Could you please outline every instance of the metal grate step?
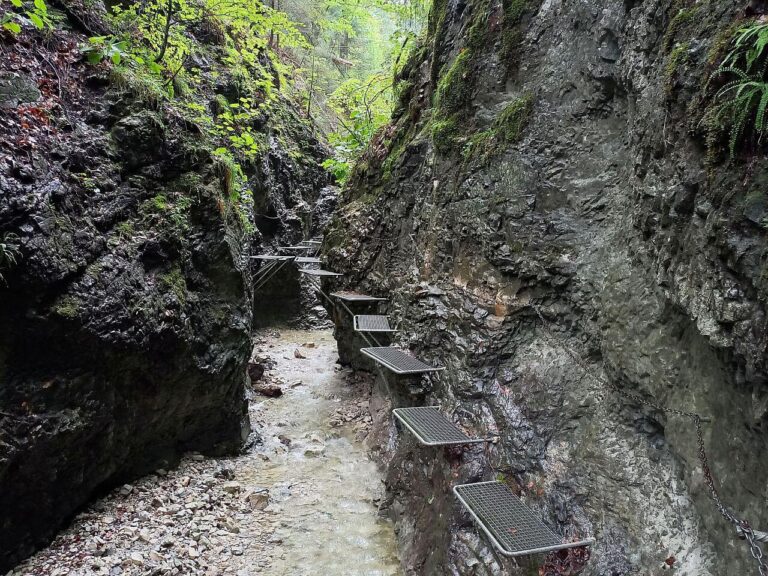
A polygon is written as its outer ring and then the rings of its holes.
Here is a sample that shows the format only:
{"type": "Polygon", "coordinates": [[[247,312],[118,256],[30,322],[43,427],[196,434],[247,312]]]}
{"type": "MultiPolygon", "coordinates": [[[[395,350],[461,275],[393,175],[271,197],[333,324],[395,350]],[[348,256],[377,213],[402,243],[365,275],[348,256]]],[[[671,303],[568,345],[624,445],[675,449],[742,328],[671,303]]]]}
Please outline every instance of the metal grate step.
{"type": "Polygon", "coordinates": [[[442,414],[437,407],[394,408],[393,413],[422,444],[429,446],[469,444],[485,442],[487,440],[470,438],[459,429],[442,414]]]}
{"type": "Polygon", "coordinates": [[[303,251],[310,250],[314,249],[314,246],[306,245],[298,245],[296,246],[289,246],[281,247],[277,248],[280,250],[297,251],[303,251]]]}
{"type": "Polygon", "coordinates": [[[453,488],[454,493],[471,514],[494,545],[504,556],[519,556],[543,553],[563,549],[589,545],[594,543],[594,539],[563,543],[561,538],[548,528],[538,516],[529,508],[505,485],[499,482],[483,482],[472,484],[458,485],[453,488]]]}
{"type": "Polygon", "coordinates": [[[318,246],[322,244],[322,242],[318,240],[306,240],[301,242],[301,244],[306,245],[314,246],[318,246]]]}
{"type": "Polygon", "coordinates": [[[395,347],[371,347],[367,348],[362,348],[361,352],[387,368],[397,374],[413,374],[440,371],[444,369],[443,367],[433,367],[410,355],[395,347]]]}
{"type": "Polygon", "coordinates": [[[296,263],[309,264],[318,264],[321,262],[320,258],[314,257],[296,257],[295,260],[296,263]]]}
{"type": "Polygon", "coordinates": [[[285,261],[292,260],[296,257],[292,256],[272,255],[258,255],[250,257],[253,259],[267,261],[285,261]]]}
{"type": "Polygon", "coordinates": [[[390,326],[388,317],[384,315],[355,315],[353,319],[354,330],[360,332],[395,332],[395,330],[390,326]]]}
{"type": "Polygon", "coordinates": [[[332,277],[343,276],[343,274],[325,270],[319,269],[314,269],[300,268],[299,272],[312,276],[325,277],[332,277]]]}
{"type": "Polygon", "coordinates": [[[343,301],[350,302],[373,302],[386,301],[386,298],[376,297],[354,292],[343,291],[341,292],[335,292],[331,293],[331,296],[343,301]]]}

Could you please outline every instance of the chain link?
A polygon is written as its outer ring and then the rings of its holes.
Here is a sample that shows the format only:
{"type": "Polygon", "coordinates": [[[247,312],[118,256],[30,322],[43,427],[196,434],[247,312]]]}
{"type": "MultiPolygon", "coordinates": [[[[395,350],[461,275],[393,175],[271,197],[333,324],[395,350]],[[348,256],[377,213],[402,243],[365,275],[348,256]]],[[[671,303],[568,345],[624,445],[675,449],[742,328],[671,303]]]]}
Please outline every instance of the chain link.
{"type": "Polygon", "coordinates": [[[744,537],[749,545],[751,554],[756,561],[760,576],[768,576],[768,565],[764,557],[763,551],[759,543],[763,535],[762,533],[758,536],[746,520],[738,518],[723,503],[716,488],[713,476],[709,464],[704,441],[702,427],[702,419],[699,414],[662,406],[637,394],[623,389],[606,378],[598,374],[589,366],[574,351],[551,332],[548,327],[549,323],[545,318],[538,307],[530,304],[540,320],[542,328],[548,339],[565,352],[583,371],[621,397],[661,412],[686,418],[692,421],[695,427],[698,447],[698,456],[702,469],[703,476],[709,490],[710,498],[713,502],[722,516],[734,526],[740,536],[744,537]]]}

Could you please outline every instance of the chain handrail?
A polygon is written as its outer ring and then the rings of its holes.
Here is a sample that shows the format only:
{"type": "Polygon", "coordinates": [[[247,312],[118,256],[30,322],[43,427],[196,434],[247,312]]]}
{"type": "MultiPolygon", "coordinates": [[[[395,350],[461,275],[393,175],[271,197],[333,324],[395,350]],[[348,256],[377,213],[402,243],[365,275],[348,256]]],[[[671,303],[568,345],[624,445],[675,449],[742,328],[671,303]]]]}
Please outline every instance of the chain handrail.
{"type": "Polygon", "coordinates": [[[759,542],[768,542],[768,533],[755,531],[746,520],[738,517],[724,505],[717,490],[709,464],[704,441],[702,427],[703,418],[697,413],[662,406],[639,395],[623,389],[606,378],[595,373],[571,348],[560,341],[548,328],[549,323],[542,314],[538,306],[530,304],[540,320],[543,330],[551,341],[566,352],[579,367],[596,381],[607,387],[620,396],[637,403],[647,406],[664,413],[684,417],[692,421],[695,427],[698,450],[698,456],[711,499],[722,516],[733,525],[739,536],[748,542],[751,554],[756,561],[760,576],[768,576],[768,566],[759,542]]]}

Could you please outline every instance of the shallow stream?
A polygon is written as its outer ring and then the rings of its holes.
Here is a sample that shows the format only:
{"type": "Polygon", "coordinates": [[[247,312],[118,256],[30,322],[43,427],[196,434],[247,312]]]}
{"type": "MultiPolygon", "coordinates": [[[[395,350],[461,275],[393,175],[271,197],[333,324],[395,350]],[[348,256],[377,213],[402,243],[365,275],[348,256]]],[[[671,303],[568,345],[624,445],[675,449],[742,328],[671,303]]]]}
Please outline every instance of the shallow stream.
{"type": "Polygon", "coordinates": [[[274,536],[282,541],[282,554],[274,560],[270,573],[276,576],[308,576],[395,575],[401,573],[396,555],[396,543],[392,524],[379,517],[376,504],[383,491],[382,477],[351,426],[330,426],[334,416],[355,394],[337,368],[335,343],[330,332],[282,331],[279,336],[261,348],[278,363],[273,372],[285,381],[283,397],[251,403],[252,421],[265,424],[260,430],[265,440],[259,449],[238,461],[237,476],[242,483],[270,487],[271,507],[279,508],[280,521],[274,536]],[[296,351],[306,358],[296,358],[296,351]],[[261,461],[264,454],[270,461],[261,461]]]}

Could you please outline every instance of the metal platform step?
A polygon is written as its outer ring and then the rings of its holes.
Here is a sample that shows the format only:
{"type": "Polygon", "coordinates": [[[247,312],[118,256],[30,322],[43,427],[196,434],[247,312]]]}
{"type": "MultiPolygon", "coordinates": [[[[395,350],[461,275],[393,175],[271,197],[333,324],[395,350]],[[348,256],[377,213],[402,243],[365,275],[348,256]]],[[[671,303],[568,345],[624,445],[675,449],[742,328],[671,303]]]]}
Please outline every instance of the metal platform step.
{"type": "Polygon", "coordinates": [[[316,257],[295,257],[295,261],[296,263],[307,264],[320,264],[321,260],[320,258],[316,257]]]}
{"type": "Polygon", "coordinates": [[[538,516],[519,499],[505,484],[496,481],[459,485],[453,488],[454,493],[474,518],[496,548],[505,556],[511,557],[543,553],[562,549],[592,545],[594,539],[563,543],[562,538],[549,529],[538,516]]]}
{"type": "Polygon", "coordinates": [[[306,240],[301,242],[301,244],[306,245],[314,246],[318,246],[322,244],[322,241],[318,240],[306,240]]]}
{"type": "Polygon", "coordinates": [[[280,250],[297,251],[302,251],[311,250],[315,249],[315,247],[310,245],[297,245],[295,246],[289,246],[281,247],[277,248],[280,250]]]}
{"type": "Polygon", "coordinates": [[[397,331],[390,326],[388,317],[384,315],[355,315],[353,319],[354,330],[360,332],[373,332],[388,333],[397,331]]]}
{"type": "Polygon", "coordinates": [[[250,257],[253,259],[267,261],[285,261],[292,260],[296,257],[293,256],[275,255],[258,255],[250,257]]]}
{"type": "Polygon", "coordinates": [[[393,410],[394,416],[398,418],[409,431],[414,434],[421,443],[428,446],[473,444],[485,442],[485,439],[470,438],[443,415],[436,406],[426,407],[398,408],[393,410]]]}
{"type": "Polygon", "coordinates": [[[395,347],[369,347],[367,348],[361,348],[361,352],[395,373],[398,374],[413,374],[433,372],[442,370],[445,368],[431,366],[395,347]]]}
{"type": "Polygon", "coordinates": [[[314,269],[300,268],[299,272],[306,274],[310,276],[325,277],[334,277],[343,276],[343,274],[325,270],[319,269],[314,269]]]}
{"type": "Polygon", "coordinates": [[[386,298],[376,297],[354,292],[346,291],[336,292],[331,293],[331,296],[340,300],[347,302],[373,302],[386,301],[386,298]]]}

